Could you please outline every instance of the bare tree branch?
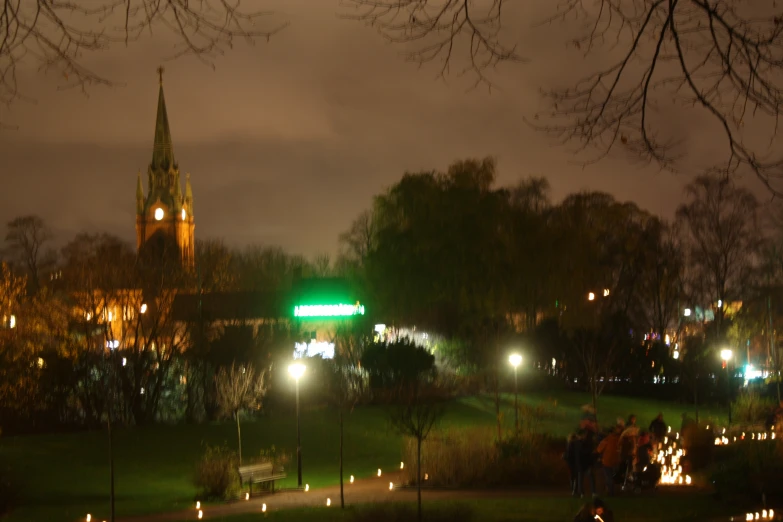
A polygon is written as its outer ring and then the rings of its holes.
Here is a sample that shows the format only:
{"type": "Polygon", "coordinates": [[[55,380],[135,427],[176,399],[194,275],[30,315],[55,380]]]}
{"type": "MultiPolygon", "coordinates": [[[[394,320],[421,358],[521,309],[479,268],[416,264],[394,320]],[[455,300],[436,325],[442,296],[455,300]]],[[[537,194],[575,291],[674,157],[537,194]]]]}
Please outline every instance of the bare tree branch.
{"type": "Polygon", "coordinates": [[[717,121],[725,139],[726,160],[719,160],[722,169],[731,172],[743,169],[752,171],[770,191],[779,194],[775,182],[783,178],[783,155],[765,152],[776,135],[783,97],[780,72],[783,65],[783,25],[780,13],[773,8],[761,8],[739,0],[600,0],[595,10],[583,0],[564,0],[556,19],[571,15],[590,19],[589,29],[571,41],[575,47],[589,53],[601,48],[606,52],[620,46],[625,49],[604,68],[583,78],[572,88],[544,92],[551,105],[551,122],[542,125],[533,121],[535,127],[553,133],[565,142],[577,142],[579,152],[590,148],[599,152],[591,161],[599,160],[619,145],[642,159],[673,171],[680,156],[675,149],[675,142],[664,127],[672,122],[663,114],[652,117],[661,102],[672,100],[682,108],[700,108],[717,121]],[[746,120],[759,116],[758,122],[774,124],[768,141],[747,139],[746,120]]]}
{"type": "Polygon", "coordinates": [[[0,0],[0,103],[8,104],[26,96],[19,84],[18,65],[33,60],[43,72],[54,71],[61,80],[61,88],[78,88],[84,90],[94,84],[111,85],[113,81],[83,64],[85,53],[108,50],[113,44],[121,43],[126,45],[137,40],[145,30],[151,32],[159,25],[174,33],[181,44],[173,57],[191,53],[211,65],[214,58],[233,46],[234,39],[239,38],[251,42],[260,37],[267,39],[284,28],[286,23],[271,23],[267,29],[257,28],[261,18],[268,17],[270,12],[243,8],[240,0],[0,0]]]}
{"type": "Polygon", "coordinates": [[[402,44],[412,44],[413,48],[402,53],[406,59],[421,64],[437,60],[442,61],[439,76],[444,78],[449,74],[456,46],[462,38],[467,46],[468,65],[460,69],[460,74],[471,73],[476,77],[476,84],[492,85],[485,71],[505,61],[522,61],[514,46],[507,46],[501,43],[501,23],[504,0],[490,0],[483,2],[472,0],[342,0],[342,6],[353,8],[353,12],[342,16],[348,19],[360,20],[376,28],[388,42],[402,44]]]}

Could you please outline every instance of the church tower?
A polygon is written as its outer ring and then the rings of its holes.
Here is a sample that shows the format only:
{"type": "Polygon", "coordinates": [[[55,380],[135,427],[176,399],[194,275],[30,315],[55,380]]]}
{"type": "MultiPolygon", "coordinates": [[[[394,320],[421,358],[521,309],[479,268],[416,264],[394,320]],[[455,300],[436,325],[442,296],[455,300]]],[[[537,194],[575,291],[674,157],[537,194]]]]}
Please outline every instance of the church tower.
{"type": "Polygon", "coordinates": [[[174,155],[162,84],[163,68],[157,69],[160,77],[159,93],[152,159],[147,171],[148,179],[146,198],[140,172],[138,175],[136,192],[137,206],[136,229],[137,233],[137,247],[139,251],[155,246],[162,252],[175,252],[184,268],[189,269],[194,266],[194,236],[193,195],[189,175],[186,180],[184,197],[182,193],[179,168],[174,155]]]}

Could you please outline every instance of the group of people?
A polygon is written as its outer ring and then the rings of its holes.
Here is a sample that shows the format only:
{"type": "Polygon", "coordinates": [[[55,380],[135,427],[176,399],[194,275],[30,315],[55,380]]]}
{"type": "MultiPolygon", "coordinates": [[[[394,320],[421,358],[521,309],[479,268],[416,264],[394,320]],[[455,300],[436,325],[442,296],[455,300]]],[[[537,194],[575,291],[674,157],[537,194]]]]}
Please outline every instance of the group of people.
{"type": "Polygon", "coordinates": [[[599,464],[603,473],[606,493],[610,496],[614,495],[616,482],[624,483],[630,479],[643,480],[654,485],[660,477],[660,469],[654,463],[653,445],[658,441],[662,441],[666,435],[668,427],[661,413],[652,421],[646,431],[638,428],[636,415],[631,414],[626,420],[620,419],[606,432],[601,433],[598,428],[595,412],[589,405],[582,408],[584,413],[577,430],[569,436],[564,457],[570,471],[572,496],[584,497],[584,480],[588,479],[593,497],[597,497],[595,469],[599,464]]]}

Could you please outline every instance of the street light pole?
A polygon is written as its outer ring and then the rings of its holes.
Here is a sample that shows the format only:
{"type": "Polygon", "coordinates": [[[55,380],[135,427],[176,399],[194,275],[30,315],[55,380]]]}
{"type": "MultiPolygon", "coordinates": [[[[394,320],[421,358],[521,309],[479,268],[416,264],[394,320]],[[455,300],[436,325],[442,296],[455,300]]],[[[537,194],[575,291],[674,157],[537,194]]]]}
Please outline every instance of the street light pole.
{"type": "Polygon", "coordinates": [[[301,444],[301,435],[300,412],[299,389],[299,380],[297,377],[295,386],[296,388],[296,412],[297,434],[297,469],[298,487],[302,487],[302,467],[301,444]]]}
{"type": "Polygon", "coordinates": [[[732,386],[731,381],[731,376],[729,368],[729,363],[733,356],[732,350],[728,349],[722,349],[720,355],[725,364],[726,368],[727,380],[727,391],[728,413],[728,421],[730,425],[732,422],[731,391],[732,386]]]}
{"type": "Polygon", "coordinates": [[[522,361],[522,356],[518,354],[513,354],[509,356],[509,363],[513,366],[514,370],[514,400],[515,422],[515,432],[517,437],[519,436],[518,395],[518,374],[517,370],[522,361]]]}
{"type": "Polygon", "coordinates": [[[299,380],[305,372],[305,365],[298,363],[289,366],[288,370],[291,376],[295,379],[296,399],[296,414],[297,436],[297,471],[298,487],[302,487],[302,467],[301,444],[300,408],[299,391],[299,380]]]}

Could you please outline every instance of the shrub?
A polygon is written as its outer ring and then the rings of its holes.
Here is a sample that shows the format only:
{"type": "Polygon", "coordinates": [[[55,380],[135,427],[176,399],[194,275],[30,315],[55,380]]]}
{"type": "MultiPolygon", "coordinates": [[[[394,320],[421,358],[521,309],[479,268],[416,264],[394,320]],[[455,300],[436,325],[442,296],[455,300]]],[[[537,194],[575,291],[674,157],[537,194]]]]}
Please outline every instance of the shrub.
{"type": "Polygon", "coordinates": [[[770,440],[761,442],[753,440],[746,440],[726,447],[726,457],[721,463],[717,464],[711,476],[716,492],[721,498],[738,503],[752,504],[760,502],[763,494],[768,500],[783,498],[783,483],[780,479],[783,475],[783,442],[778,440],[770,440]]]}
{"type": "MultiPolygon", "coordinates": [[[[417,519],[417,513],[416,506],[408,504],[389,504],[385,505],[374,505],[357,509],[350,518],[351,522],[409,522],[417,519]]],[[[451,505],[440,505],[436,507],[425,506],[423,512],[423,520],[427,522],[470,522],[474,518],[472,509],[468,506],[453,504],[451,505]]]]}
{"type": "Polygon", "coordinates": [[[238,461],[235,452],[224,446],[207,446],[203,455],[196,468],[194,483],[202,497],[206,499],[228,499],[237,496],[240,488],[237,466],[238,461]]]}
{"type": "Polygon", "coordinates": [[[273,444],[269,449],[262,449],[260,452],[260,457],[256,462],[271,462],[275,471],[283,471],[285,467],[290,461],[290,455],[287,453],[279,451],[273,444]]]}
{"type": "Polygon", "coordinates": [[[14,490],[10,481],[5,473],[0,472],[0,518],[10,511],[16,499],[16,491],[14,490]]]}
{"type": "Polygon", "coordinates": [[[732,409],[733,419],[740,424],[753,425],[765,422],[768,414],[775,404],[773,400],[768,398],[763,397],[754,391],[748,391],[741,394],[732,404],[732,409]]]}
{"type": "MultiPolygon", "coordinates": [[[[452,429],[433,432],[422,446],[422,473],[427,475],[426,485],[438,487],[473,487],[535,485],[547,486],[562,483],[565,472],[564,464],[561,458],[563,444],[559,444],[548,437],[533,433],[526,433],[515,439],[497,443],[494,428],[452,429]]],[[[409,484],[415,484],[416,462],[416,440],[408,440],[403,450],[406,467],[406,478],[409,484]]]]}

